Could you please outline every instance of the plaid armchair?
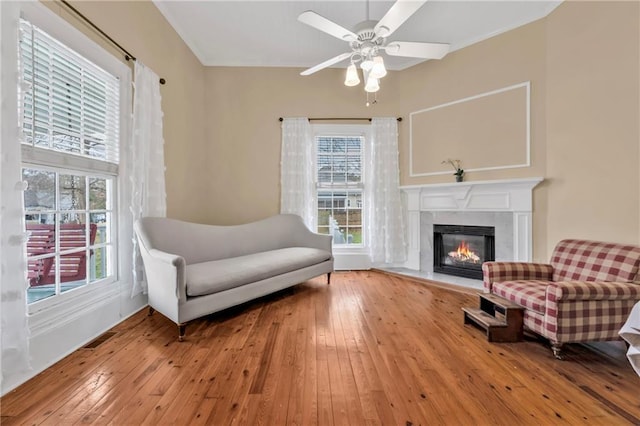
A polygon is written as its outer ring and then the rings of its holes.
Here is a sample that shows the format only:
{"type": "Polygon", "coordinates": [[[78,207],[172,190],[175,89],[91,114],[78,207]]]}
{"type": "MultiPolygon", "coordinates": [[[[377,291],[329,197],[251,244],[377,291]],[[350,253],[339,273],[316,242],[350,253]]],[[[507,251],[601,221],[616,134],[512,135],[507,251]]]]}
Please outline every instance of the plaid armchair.
{"type": "Polygon", "coordinates": [[[515,262],[484,262],[483,267],[483,279],[485,292],[493,293],[525,307],[524,328],[549,339],[556,358],[560,358],[563,343],[596,341],[619,340],[618,332],[625,322],[635,303],[640,300],[640,247],[592,241],[570,239],[561,241],[555,247],[550,264],[515,262]]]}

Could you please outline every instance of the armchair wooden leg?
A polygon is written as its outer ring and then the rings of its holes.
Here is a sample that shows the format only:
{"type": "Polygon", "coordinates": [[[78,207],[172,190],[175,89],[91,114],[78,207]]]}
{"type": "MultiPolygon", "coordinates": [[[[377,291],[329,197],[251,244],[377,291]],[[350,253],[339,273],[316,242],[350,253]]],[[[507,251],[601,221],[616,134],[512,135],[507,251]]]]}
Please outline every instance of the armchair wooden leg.
{"type": "Polygon", "coordinates": [[[562,343],[552,343],[552,348],[553,354],[556,359],[561,360],[563,359],[562,350],[562,343]]]}
{"type": "Polygon", "coordinates": [[[186,330],[186,323],[182,323],[178,324],[178,329],[179,333],[178,340],[182,342],[184,339],[185,334],[186,330]]]}
{"type": "Polygon", "coordinates": [[[330,285],[331,283],[331,272],[327,273],[327,284],[330,285]]]}
{"type": "Polygon", "coordinates": [[[152,316],[155,311],[155,309],[150,306],[149,305],[148,312],[148,316],[152,316]]]}

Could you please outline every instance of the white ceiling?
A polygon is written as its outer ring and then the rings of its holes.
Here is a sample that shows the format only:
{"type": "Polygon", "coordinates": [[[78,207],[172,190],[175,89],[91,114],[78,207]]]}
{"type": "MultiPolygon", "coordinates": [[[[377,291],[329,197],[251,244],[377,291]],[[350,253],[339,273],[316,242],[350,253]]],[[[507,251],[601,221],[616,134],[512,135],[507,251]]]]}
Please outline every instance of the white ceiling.
{"type": "MultiPolygon", "coordinates": [[[[156,6],[203,64],[209,66],[263,66],[308,68],[350,50],[347,43],[297,21],[297,16],[303,11],[312,10],[350,30],[357,24],[366,19],[366,2],[333,0],[313,1],[281,0],[277,1],[213,0],[204,1],[180,0],[153,0],[156,6]]],[[[522,0],[482,1],[431,0],[424,5],[395,32],[387,40],[449,43],[453,51],[544,17],[559,5],[561,1],[522,0]]],[[[384,62],[390,70],[401,70],[423,61],[415,58],[387,57],[384,62]]],[[[392,5],[393,1],[371,0],[370,5],[370,19],[378,21],[392,5]]],[[[335,66],[344,68],[349,61],[345,60],[335,66]]]]}

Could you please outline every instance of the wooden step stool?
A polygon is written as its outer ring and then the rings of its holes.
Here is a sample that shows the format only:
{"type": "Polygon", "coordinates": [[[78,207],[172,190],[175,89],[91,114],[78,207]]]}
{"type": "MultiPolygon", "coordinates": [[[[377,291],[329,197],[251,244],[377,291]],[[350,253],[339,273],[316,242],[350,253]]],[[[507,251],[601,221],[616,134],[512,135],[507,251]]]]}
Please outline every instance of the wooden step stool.
{"type": "Polygon", "coordinates": [[[483,293],[479,295],[480,301],[480,308],[461,308],[464,312],[464,324],[474,324],[486,331],[487,338],[489,342],[515,342],[523,340],[523,320],[524,308],[515,303],[496,295],[483,293]]]}

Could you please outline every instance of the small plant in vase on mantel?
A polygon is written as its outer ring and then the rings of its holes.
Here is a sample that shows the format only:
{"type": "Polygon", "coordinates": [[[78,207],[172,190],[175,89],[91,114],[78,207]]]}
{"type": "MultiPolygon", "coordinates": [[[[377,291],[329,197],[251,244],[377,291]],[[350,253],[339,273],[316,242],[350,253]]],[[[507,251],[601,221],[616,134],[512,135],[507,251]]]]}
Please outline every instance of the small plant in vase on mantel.
{"type": "Polygon", "coordinates": [[[461,162],[462,161],[458,160],[446,159],[448,160],[443,160],[441,164],[449,164],[453,167],[455,171],[454,175],[456,178],[456,182],[462,182],[463,180],[464,175],[464,171],[461,167],[461,162]]]}

